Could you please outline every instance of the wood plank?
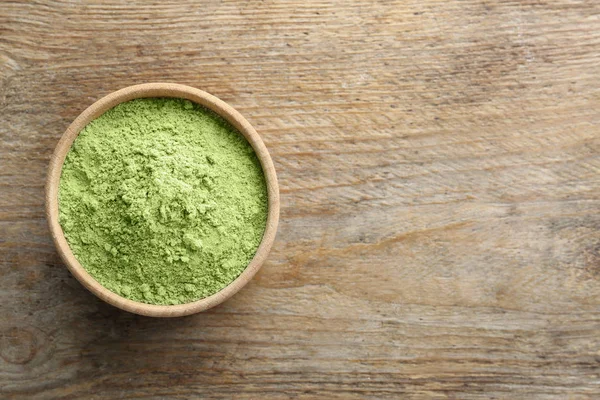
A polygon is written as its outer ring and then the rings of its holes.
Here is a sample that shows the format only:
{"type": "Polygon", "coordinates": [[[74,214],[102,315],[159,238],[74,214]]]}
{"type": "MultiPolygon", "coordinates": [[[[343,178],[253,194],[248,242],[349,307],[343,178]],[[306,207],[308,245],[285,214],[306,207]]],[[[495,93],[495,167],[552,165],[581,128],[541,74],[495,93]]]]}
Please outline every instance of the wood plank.
{"type": "Polygon", "coordinates": [[[300,398],[595,399],[600,392],[600,3],[574,0],[540,1],[254,1],[162,2],[122,1],[85,2],[39,0],[3,2],[0,8],[0,303],[0,398],[226,398],[251,399],[300,398]],[[128,85],[154,81],[179,82],[206,90],[233,105],[256,127],[271,152],[280,179],[282,207],[279,233],[269,259],[250,285],[224,304],[208,312],[175,320],[148,319],[121,312],[97,300],[72,278],[57,257],[43,216],[43,187],[48,160],[62,132],[81,111],[103,95],[128,85]]]}

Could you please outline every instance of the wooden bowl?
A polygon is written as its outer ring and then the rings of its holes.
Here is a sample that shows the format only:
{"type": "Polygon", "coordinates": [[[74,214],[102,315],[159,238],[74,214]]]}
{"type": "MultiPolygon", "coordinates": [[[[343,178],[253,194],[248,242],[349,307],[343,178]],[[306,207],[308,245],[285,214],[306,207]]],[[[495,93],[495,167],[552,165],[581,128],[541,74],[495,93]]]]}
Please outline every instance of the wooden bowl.
{"type": "Polygon", "coordinates": [[[218,98],[198,89],[183,85],[167,83],[149,83],[129,87],[116,91],[102,98],[83,111],[66,130],[59,142],[51,158],[46,185],[46,214],[53,240],[62,259],[73,275],[90,291],[104,301],[126,311],[146,316],[161,317],[173,317],[189,315],[214,307],[233,295],[249,282],[264,262],[274,241],[277,229],[279,214],[279,192],[276,174],[272,160],[263,142],[255,130],[242,115],[233,108],[218,98]],[[259,159],[266,179],[268,195],[268,213],[265,231],[261,242],[254,257],[239,277],[214,295],[187,304],[173,305],[152,305],[130,300],[110,291],[97,282],[82,266],[74,256],[65,238],[59,219],[58,192],[63,163],[72,144],[81,130],[90,122],[118,104],[134,99],[148,97],[171,97],[187,99],[203,106],[215,112],[232,124],[247,140],[255,151],[259,159]]]}

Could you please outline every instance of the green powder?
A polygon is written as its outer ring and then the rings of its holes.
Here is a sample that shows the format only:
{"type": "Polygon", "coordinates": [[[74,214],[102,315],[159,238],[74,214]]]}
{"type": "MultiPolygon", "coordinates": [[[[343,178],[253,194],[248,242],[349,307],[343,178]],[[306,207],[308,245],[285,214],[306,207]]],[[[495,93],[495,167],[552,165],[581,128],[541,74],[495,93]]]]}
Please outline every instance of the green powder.
{"type": "Polygon", "coordinates": [[[82,266],[103,286],[124,297],[137,301],[154,304],[178,304],[190,302],[216,293],[237,278],[254,256],[265,230],[267,211],[267,189],[261,166],[253,149],[238,131],[218,115],[187,100],[159,98],[133,100],[116,106],[92,122],[81,131],[66,158],[60,182],[59,198],[60,222],[71,249],[82,266]]]}

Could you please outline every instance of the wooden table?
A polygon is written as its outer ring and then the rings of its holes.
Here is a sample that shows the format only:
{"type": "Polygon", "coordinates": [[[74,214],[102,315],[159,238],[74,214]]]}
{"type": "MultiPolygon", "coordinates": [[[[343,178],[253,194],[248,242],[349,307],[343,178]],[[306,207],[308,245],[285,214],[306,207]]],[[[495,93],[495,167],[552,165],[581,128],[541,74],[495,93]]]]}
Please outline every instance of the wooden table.
{"type": "Polygon", "coordinates": [[[101,4],[39,0],[34,2],[3,1],[0,7],[0,395],[1,399],[200,398],[270,399],[285,398],[596,399],[600,397],[600,9],[598,1],[371,1],[209,1],[204,3],[111,1],[101,4]],[[196,316],[167,320],[145,318],[119,311],[95,298],[71,277],[56,254],[44,218],[44,180],[49,157],[63,131],[82,110],[105,94],[128,85],[153,81],[179,82],[207,90],[233,105],[257,128],[271,152],[280,178],[282,205],[280,230],[269,260],[249,286],[221,306],[196,316]]]}

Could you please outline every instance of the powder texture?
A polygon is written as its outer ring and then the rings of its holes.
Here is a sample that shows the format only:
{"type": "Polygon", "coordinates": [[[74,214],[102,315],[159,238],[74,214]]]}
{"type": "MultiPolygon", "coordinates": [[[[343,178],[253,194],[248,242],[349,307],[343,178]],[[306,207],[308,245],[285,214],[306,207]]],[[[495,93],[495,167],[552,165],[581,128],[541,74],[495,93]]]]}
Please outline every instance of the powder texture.
{"type": "Polygon", "coordinates": [[[74,142],[63,166],[59,191],[60,222],[71,249],[82,266],[104,287],[126,298],[152,304],[178,304],[190,302],[216,293],[237,278],[253,257],[262,239],[266,224],[267,208],[267,189],[262,169],[253,149],[238,131],[218,115],[190,101],[180,99],[151,98],[131,100],[108,111],[85,127],[74,142]]]}

